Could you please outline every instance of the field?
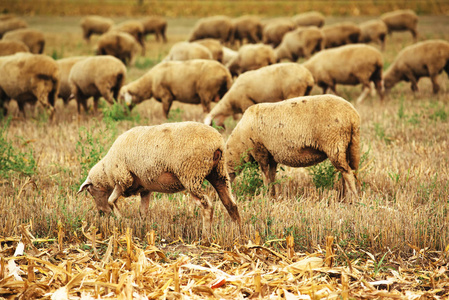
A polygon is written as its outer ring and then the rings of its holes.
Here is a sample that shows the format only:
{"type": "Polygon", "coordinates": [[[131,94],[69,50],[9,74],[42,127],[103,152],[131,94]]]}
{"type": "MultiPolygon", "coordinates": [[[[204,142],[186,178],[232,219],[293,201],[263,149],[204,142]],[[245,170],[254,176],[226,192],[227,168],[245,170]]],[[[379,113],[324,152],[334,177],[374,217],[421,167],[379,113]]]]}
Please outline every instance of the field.
{"type": "MultiPolygon", "coordinates": [[[[233,187],[244,225],[241,237],[211,187],[205,184],[208,194],[214,201],[213,237],[211,242],[201,241],[201,212],[187,193],[154,195],[149,214],[143,217],[138,211],[139,197],[121,198],[118,203],[125,217],[103,216],[97,212],[92,197],[86,193],[76,193],[91,167],[102,158],[118,135],[134,126],[193,120],[202,122],[204,115],[200,106],[174,103],[167,121],[162,116],[162,105],[154,100],[144,101],[128,115],[121,114],[121,107],[101,103],[102,112],[78,118],[74,101],[65,107],[60,99],[55,120],[51,122],[43,108],[27,109],[28,119],[4,117],[0,122],[0,298],[91,299],[98,297],[126,299],[179,298],[226,298],[263,297],[293,299],[362,298],[442,299],[449,296],[448,272],[449,252],[449,77],[443,73],[439,79],[442,91],[434,96],[429,78],[420,79],[418,93],[412,92],[408,83],[403,82],[394,87],[387,100],[381,103],[376,95],[355,106],[361,117],[362,161],[357,175],[360,183],[360,199],[352,204],[340,202],[340,181],[328,161],[307,169],[281,168],[278,173],[280,192],[274,200],[261,185],[261,176],[256,166],[248,166],[237,179],[233,187]],[[11,259],[20,240],[25,247],[25,255],[11,259]],[[213,280],[225,278],[224,286],[210,284],[213,280]],[[12,265],[19,267],[18,278],[11,275],[12,265]]],[[[47,42],[44,53],[56,59],[78,55],[92,55],[98,35],[88,45],[83,41],[79,24],[81,16],[74,14],[69,16],[23,15],[29,26],[44,31],[47,42]]],[[[155,43],[153,35],[147,38],[147,54],[137,58],[135,65],[128,68],[127,82],[137,79],[164,57],[175,42],[185,40],[198,17],[182,17],[177,13],[168,19],[168,44],[155,43]]],[[[442,15],[420,15],[419,39],[449,39],[449,17],[442,15]]],[[[384,60],[386,69],[401,49],[413,43],[409,33],[396,33],[387,38],[384,60]]],[[[361,87],[337,86],[339,94],[351,102],[361,93],[361,87]]],[[[333,16],[326,19],[327,24],[349,19],[358,23],[373,18],[367,15],[333,16]]],[[[226,140],[237,121],[230,118],[222,134],[226,140]]],[[[15,117],[18,113],[16,103],[12,101],[9,112],[15,117]]],[[[129,18],[123,15],[112,17],[116,23],[129,18]]],[[[311,94],[320,94],[322,89],[314,88],[311,94]]]]}

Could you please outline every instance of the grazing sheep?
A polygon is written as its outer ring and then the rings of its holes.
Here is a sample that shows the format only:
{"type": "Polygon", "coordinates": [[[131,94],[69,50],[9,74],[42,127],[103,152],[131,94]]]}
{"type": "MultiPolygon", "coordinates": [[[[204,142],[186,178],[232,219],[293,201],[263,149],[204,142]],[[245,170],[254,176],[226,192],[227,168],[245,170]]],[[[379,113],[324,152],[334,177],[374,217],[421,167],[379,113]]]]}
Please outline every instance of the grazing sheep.
{"type": "Polygon", "coordinates": [[[208,17],[198,20],[193,29],[188,40],[190,42],[201,39],[210,38],[218,39],[224,44],[228,42],[232,42],[232,38],[234,33],[232,18],[225,16],[211,16],[213,17],[208,17]]]}
{"type": "Polygon", "coordinates": [[[103,56],[96,56],[87,58],[78,62],[73,65],[69,75],[69,81],[72,93],[71,98],[75,98],[77,102],[78,114],[80,114],[80,106],[82,105],[87,114],[87,101],[90,97],[94,97],[94,111],[97,112],[99,99],[101,96],[108,102],[112,104],[117,97],[120,89],[125,81],[126,73],[126,66],[118,59],[109,55],[105,55],[103,56]]]}
{"type": "Polygon", "coordinates": [[[2,40],[9,40],[20,41],[24,43],[29,49],[31,53],[38,54],[42,54],[44,50],[45,44],[45,39],[44,35],[41,31],[34,29],[26,28],[18,29],[5,33],[2,40]]]}
{"type": "Polygon", "coordinates": [[[323,14],[319,12],[315,11],[310,11],[304,13],[298,14],[292,17],[293,22],[298,26],[312,26],[321,27],[323,26],[325,22],[325,18],[323,14]]]}
{"type": "Polygon", "coordinates": [[[360,27],[356,24],[352,22],[343,22],[335,24],[324,26],[322,29],[325,39],[325,48],[330,48],[353,43],[358,43],[361,33],[360,27]]]}
{"type": "MultiPolygon", "coordinates": [[[[353,196],[357,197],[356,180],[354,173],[358,168],[360,160],[360,119],[359,115],[352,105],[344,99],[333,95],[317,95],[319,96],[298,97],[275,103],[266,103],[254,105],[247,110],[227,140],[225,154],[227,169],[232,182],[235,177],[236,168],[241,164],[241,158],[245,162],[255,160],[259,165],[264,175],[264,183],[267,187],[275,182],[276,169],[278,164],[283,164],[292,167],[308,167],[319,163],[328,158],[336,169],[342,174],[345,184],[345,190],[349,190],[353,196]]],[[[276,194],[275,189],[271,189],[272,195],[276,194]]]]}
{"type": "Polygon", "coordinates": [[[295,29],[296,27],[295,23],[292,20],[284,18],[277,19],[271,20],[263,27],[263,43],[268,44],[274,47],[274,48],[278,46],[282,41],[283,37],[286,33],[295,29]]]}
{"type": "Polygon", "coordinates": [[[142,51],[141,55],[145,55],[145,50],[144,31],[144,27],[142,23],[138,21],[134,20],[129,20],[118,24],[111,27],[110,31],[114,31],[123,32],[127,33],[134,37],[137,42],[141,45],[142,51]]]}
{"type": "Polygon", "coordinates": [[[197,40],[193,43],[197,43],[208,48],[212,55],[212,58],[217,61],[222,62],[223,60],[223,47],[221,43],[217,40],[213,39],[200,39],[202,40],[197,40]]]}
{"type": "Polygon", "coordinates": [[[140,194],[141,200],[140,209],[143,214],[147,214],[150,198],[152,192],[168,193],[176,193],[186,189],[201,207],[203,224],[202,234],[203,238],[210,238],[213,215],[213,204],[204,191],[202,185],[205,179],[215,188],[219,197],[232,219],[241,227],[241,221],[237,206],[233,198],[223,156],[224,142],[219,132],[212,128],[203,124],[194,122],[182,122],[180,123],[170,123],[153,126],[140,126],[132,128],[118,137],[104,158],[97,163],[90,171],[86,180],[81,186],[78,193],[87,189],[94,199],[98,210],[110,213],[112,208],[117,215],[121,215],[117,207],[116,202],[120,196],[128,196],[140,194]]]}
{"type": "Polygon", "coordinates": [[[224,121],[227,117],[235,114],[242,113],[249,107],[255,104],[266,102],[275,102],[290,98],[309,94],[314,84],[313,76],[307,69],[296,63],[280,63],[244,73],[237,78],[230,89],[205,118],[204,123],[211,126],[213,120],[218,126],[223,126],[224,121]]]}
{"type": "Polygon", "coordinates": [[[28,26],[27,22],[19,18],[13,17],[12,18],[8,18],[0,21],[0,38],[2,38],[5,33],[14,30],[24,28],[28,27],[28,26]]]}
{"type": "Polygon", "coordinates": [[[246,44],[239,48],[237,56],[233,59],[226,65],[230,71],[233,76],[237,76],[243,73],[251,70],[255,70],[260,68],[266,66],[276,63],[276,55],[272,47],[268,45],[260,44],[246,44]]]}
{"type": "Polygon", "coordinates": [[[380,44],[382,52],[385,48],[385,38],[387,34],[388,29],[385,23],[381,20],[372,20],[361,23],[359,26],[361,30],[361,34],[358,42],[365,43],[374,42],[380,44]]]}
{"type": "Polygon", "coordinates": [[[374,82],[377,91],[382,101],[384,96],[383,89],[382,78],[383,58],[381,53],[374,47],[362,44],[350,45],[341,46],[336,48],[323,50],[317,53],[303,64],[313,75],[316,84],[323,89],[324,95],[329,87],[336,95],[336,84],[341,84],[352,85],[363,84],[363,89],[362,94],[358,97],[357,102],[363,101],[371,89],[370,82],[374,82]]]}
{"type": "Polygon", "coordinates": [[[449,42],[442,40],[428,40],[406,47],[398,54],[393,62],[384,74],[384,84],[387,91],[391,89],[395,84],[403,80],[411,82],[411,89],[414,91],[418,91],[417,83],[421,77],[430,77],[432,84],[434,93],[438,93],[440,87],[437,81],[438,74],[442,73],[443,69],[449,76],[449,42]]]}
{"type": "Polygon", "coordinates": [[[238,52],[234,50],[224,46],[222,47],[223,51],[223,57],[222,61],[223,65],[228,65],[230,61],[234,59],[234,58],[238,56],[238,52]]]}
{"type": "Polygon", "coordinates": [[[292,31],[285,34],[281,43],[275,50],[276,57],[278,62],[285,59],[295,62],[301,57],[309,58],[312,54],[323,49],[324,37],[321,30],[314,26],[309,27],[300,27],[292,31]]]}
{"type": "Polygon", "coordinates": [[[206,47],[198,43],[182,42],[178,42],[171,47],[169,54],[165,57],[163,61],[183,61],[195,59],[208,59],[212,60],[213,58],[211,51],[206,47]]]}
{"type": "Polygon", "coordinates": [[[74,57],[70,57],[62,59],[60,59],[56,61],[59,67],[60,73],[60,84],[58,96],[62,99],[65,105],[68,103],[71,95],[71,87],[69,82],[69,78],[70,72],[74,64],[82,60],[87,58],[87,56],[76,56],[74,57]]]}
{"type": "Polygon", "coordinates": [[[83,32],[83,37],[88,43],[90,40],[90,38],[92,34],[98,34],[100,35],[105,33],[114,25],[114,21],[112,19],[99,16],[91,15],[93,16],[87,16],[81,19],[80,24],[82,28],[83,32]]]}
{"type": "Polygon", "coordinates": [[[418,35],[417,28],[418,18],[416,14],[413,10],[408,9],[404,10],[397,10],[389,12],[382,14],[380,18],[384,21],[387,27],[390,34],[394,31],[410,31],[412,35],[415,43],[417,41],[418,35]]]}
{"type": "Polygon", "coordinates": [[[246,15],[237,18],[233,20],[234,31],[234,35],[233,42],[239,41],[242,46],[245,40],[249,43],[258,43],[262,41],[263,26],[259,17],[251,15],[246,15]]]}
{"type": "Polygon", "coordinates": [[[24,107],[26,103],[34,104],[38,102],[50,112],[50,119],[53,119],[54,113],[54,106],[59,86],[59,69],[57,64],[52,58],[45,55],[26,53],[17,53],[14,55],[2,57],[0,60],[0,106],[4,109],[3,114],[7,115],[7,103],[12,99],[16,100],[20,111],[26,119],[24,107]]]}
{"type": "Polygon", "coordinates": [[[18,41],[12,41],[14,40],[8,41],[0,40],[0,56],[3,56],[12,55],[19,52],[30,52],[28,47],[22,42],[18,41]]]}
{"type": "Polygon", "coordinates": [[[98,41],[96,53],[98,55],[111,55],[119,59],[126,65],[134,65],[135,57],[140,47],[134,37],[127,33],[115,31],[111,31],[101,35],[98,41]]]}
{"type": "Polygon", "coordinates": [[[167,22],[165,18],[160,16],[151,16],[145,18],[141,20],[141,22],[144,27],[144,36],[146,36],[150,34],[155,34],[156,41],[160,42],[159,41],[161,38],[164,43],[168,42],[167,41],[166,34],[167,22]]]}
{"type": "Polygon", "coordinates": [[[210,112],[210,103],[213,101],[218,101],[228,90],[232,84],[232,78],[227,68],[217,61],[211,60],[189,60],[187,61],[171,61],[163,62],[157,65],[140,78],[124,86],[120,91],[120,100],[124,100],[129,105],[137,104],[152,97],[162,103],[164,116],[167,117],[173,101],[176,100],[184,103],[197,104],[201,103],[204,112],[210,112]]]}

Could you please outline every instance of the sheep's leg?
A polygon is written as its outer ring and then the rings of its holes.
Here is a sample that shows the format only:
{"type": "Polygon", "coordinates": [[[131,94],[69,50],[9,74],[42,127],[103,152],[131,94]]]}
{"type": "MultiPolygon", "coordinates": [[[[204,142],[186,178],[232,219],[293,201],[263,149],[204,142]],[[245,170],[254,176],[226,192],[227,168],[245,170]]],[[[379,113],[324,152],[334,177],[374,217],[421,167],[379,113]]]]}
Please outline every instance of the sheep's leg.
{"type": "Polygon", "coordinates": [[[414,44],[415,42],[416,44],[418,37],[418,32],[414,29],[412,29],[410,30],[413,37],[414,44]]]}
{"type": "Polygon", "coordinates": [[[210,104],[213,98],[210,92],[204,92],[199,94],[200,99],[204,114],[205,113],[209,113],[210,111],[210,104]]]}
{"type": "Polygon", "coordinates": [[[345,184],[345,190],[349,190],[351,193],[350,200],[352,203],[353,197],[358,199],[358,194],[356,186],[356,180],[353,171],[350,167],[347,160],[347,149],[342,145],[336,145],[337,150],[334,155],[328,156],[329,159],[335,168],[342,174],[345,184]]]}
{"type": "Polygon", "coordinates": [[[103,97],[108,103],[113,104],[114,102],[113,92],[112,92],[110,84],[100,83],[97,87],[100,93],[103,97]]]}
{"type": "Polygon", "coordinates": [[[173,100],[171,96],[169,95],[164,95],[161,99],[162,104],[163,108],[163,112],[166,118],[168,118],[168,116],[170,109],[172,105],[173,100]]]}
{"type": "Polygon", "coordinates": [[[150,198],[151,196],[151,192],[147,191],[144,191],[140,193],[141,198],[140,207],[140,211],[141,215],[147,215],[148,211],[150,198]]]}
{"type": "Polygon", "coordinates": [[[411,88],[413,92],[417,92],[418,90],[417,81],[418,83],[417,79],[414,75],[412,71],[408,70],[404,72],[404,76],[411,82],[411,88]]]}
{"type": "Polygon", "coordinates": [[[115,214],[119,217],[121,217],[122,216],[115,202],[118,200],[118,199],[122,194],[124,190],[121,186],[120,184],[116,184],[112,193],[109,197],[108,200],[108,204],[113,207],[113,210],[115,214]]]}
{"type": "Polygon", "coordinates": [[[369,85],[369,82],[368,85],[364,84],[363,86],[363,90],[361,94],[358,98],[356,102],[359,103],[360,103],[366,98],[369,93],[371,89],[369,85]]]}
{"type": "Polygon", "coordinates": [[[199,189],[195,191],[190,191],[191,194],[194,199],[202,208],[202,222],[203,220],[202,237],[205,238],[210,238],[212,230],[213,208],[212,203],[208,197],[200,190],[199,189]]]}
{"type": "Polygon", "coordinates": [[[276,187],[271,185],[275,182],[275,178],[277,165],[272,156],[264,146],[260,144],[254,145],[253,154],[254,159],[257,161],[263,173],[263,178],[264,184],[268,189],[270,191],[270,195],[274,197],[276,194],[276,187]]]}

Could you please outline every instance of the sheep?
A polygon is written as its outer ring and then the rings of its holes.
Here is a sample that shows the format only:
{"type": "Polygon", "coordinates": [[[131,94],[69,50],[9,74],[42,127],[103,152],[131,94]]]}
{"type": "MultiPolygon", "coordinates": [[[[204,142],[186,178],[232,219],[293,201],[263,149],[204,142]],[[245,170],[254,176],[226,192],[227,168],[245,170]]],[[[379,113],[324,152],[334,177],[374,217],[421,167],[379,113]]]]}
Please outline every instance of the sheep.
{"type": "Polygon", "coordinates": [[[77,102],[78,115],[80,115],[81,104],[87,114],[87,99],[94,96],[94,111],[97,112],[99,99],[101,96],[108,102],[112,104],[117,97],[120,89],[125,81],[126,73],[126,66],[118,59],[109,55],[105,55],[103,56],[99,56],[89,57],[76,63],[73,65],[69,75],[69,81],[71,88],[71,95],[69,99],[75,98],[77,102]]]}
{"type": "Polygon", "coordinates": [[[88,57],[86,56],[76,56],[74,57],[70,57],[62,59],[60,59],[56,61],[58,65],[60,72],[60,84],[58,96],[62,99],[65,105],[68,103],[71,95],[71,87],[69,82],[69,78],[70,72],[74,64],[88,57]]]}
{"type": "Polygon", "coordinates": [[[296,27],[295,23],[292,20],[284,18],[277,19],[271,20],[263,27],[263,43],[268,44],[274,47],[274,48],[278,46],[282,41],[283,37],[286,33],[295,29],[296,27]]]}
{"type": "Polygon", "coordinates": [[[377,91],[382,101],[384,97],[382,79],[383,57],[379,50],[371,46],[363,44],[341,46],[336,48],[323,50],[317,53],[303,64],[313,75],[316,84],[323,89],[324,95],[329,87],[336,94],[336,84],[356,85],[363,84],[363,91],[356,101],[359,103],[365,99],[371,89],[370,82],[374,82],[377,91]]]}
{"type": "Polygon", "coordinates": [[[313,76],[307,69],[300,65],[295,63],[281,63],[264,67],[257,70],[244,73],[237,78],[230,89],[205,118],[204,123],[211,126],[213,120],[218,126],[223,126],[224,120],[231,115],[245,112],[247,108],[254,104],[266,102],[275,102],[294,97],[303,96],[309,94],[314,84],[313,76]]]}
{"type": "Polygon", "coordinates": [[[236,57],[238,56],[238,52],[234,50],[224,46],[222,47],[223,51],[223,57],[222,61],[223,65],[226,65],[232,60],[236,57]]]}
{"type": "Polygon", "coordinates": [[[87,16],[81,19],[80,24],[82,28],[83,32],[83,38],[87,41],[85,42],[90,42],[90,38],[92,34],[98,34],[100,35],[105,33],[114,25],[114,21],[112,19],[94,15],[90,15],[92,16],[87,16]]]}
{"type": "Polygon", "coordinates": [[[201,103],[204,112],[210,112],[210,102],[217,101],[228,91],[232,84],[232,78],[227,68],[217,61],[211,60],[189,60],[187,61],[172,61],[162,62],[151,69],[145,75],[121,88],[119,99],[125,101],[127,105],[134,105],[152,97],[162,103],[164,116],[167,117],[173,100],[175,100],[186,103],[196,104],[201,103]]]}
{"type": "Polygon", "coordinates": [[[198,20],[193,29],[188,40],[190,42],[201,39],[210,38],[218,39],[224,44],[228,42],[232,42],[232,38],[234,34],[233,23],[231,18],[226,16],[211,16],[213,17],[208,17],[198,20]]]}
{"type": "Polygon", "coordinates": [[[38,54],[42,54],[44,50],[45,44],[45,39],[44,35],[41,31],[34,29],[26,28],[18,29],[5,33],[2,40],[11,40],[20,41],[27,45],[31,53],[38,54]]]}
{"type": "MultiPolygon", "coordinates": [[[[275,182],[276,169],[278,164],[282,164],[292,167],[308,167],[319,163],[328,158],[336,169],[342,174],[345,184],[345,190],[349,190],[352,197],[357,197],[356,179],[354,173],[358,168],[360,160],[360,116],[351,104],[344,99],[333,95],[317,95],[289,99],[276,103],[264,103],[251,106],[244,114],[242,118],[232,132],[226,143],[225,156],[227,169],[232,183],[236,175],[236,169],[242,162],[255,161],[259,164],[263,174],[264,183],[267,187],[275,182]]],[[[274,188],[270,190],[273,196],[277,193],[274,188]]]]}
{"type": "Polygon", "coordinates": [[[145,55],[145,50],[144,31],[144,27],[142,23],[138,21],[134,20],[129,20],[118,24],[111,27],[110,31],[114,31],[125,32],[129,34],[135,38],[137,42],[141,45],[142,51],[142,55],[145,55]]]}
{"type": "Polygon", "coordinates": [[[161,16],[151,16],[145,18],[141,20],[141,22],[144,28],[144,36],[147,36],[149,34],[155,34],[156,41],[159,41],[161,38],[164,43],[168,42],[167,41],[166,34],[167,22],[165,18],[161,16]]]}
{"type": "Polygon", "coordinates": [[[226,65],[230,71],[233,76],[237,76],[243,73],[251,70],[255,70],[260,68],[266,66],[276,63],[276,55],[272,47],[268,45],[260,44],[246,44],[239,48],[237,57],[235,57],[226,65]]]}
{"type": "Polygon", "coordinates": [[[372,20],[364,22],[359,25],[361,32],[360,39],[359,37],[359,42],[365,43],[374,42],[380,44],[382,52],[385,48],[385,38],[387,34],[388,30],[387,26],[383,21],[379,19],[374,19],[376,20],[372,20]]]}
{"type": "Polygon", "coordinates": [[[397,83],[403,80],[411,82],[411,87],[412,91],[418,91],[417,83],[421,77],[430,77],[432,84],[434,93],[438,93],[440,89],[437,79],[438,75],[444,71],[449,75],[449,42],[442,40],[429,40],[420,42],[405,48],[398,54],[393,62],[389,67],[384,74],[384,85],[387,92],[397,83]]]}
{"type": "Polygon", "coordinates": [[[203,39],[194,41],[194,43],[197,43],[208,48],[212,55],[212,58],[217,61],[222,62],[223,60],[223,47],[221,43],[217,40],[208,38],[209,39],[203,39]]]}
{"type": "Polygon", "coordinates": [[[394,31],[410,31],[413,37],[414,42],[417,42],[418,34],[417,28],[418,18],[415,12],[409,8],[405,10],[397,10],[385,13],[380,16],[380,17],[385,23],[388,28],[388,33],[390,34],[394,31]]]}
{"type": "Polygon", "coordinates": [[[313,53],[322,50],[324,41],[324,36],[321,30],[314,26],[308,27],[300,27],[292,31],[285,34],[281,43],[275,50],[276,57],[278,62],[283,59],[287,59],[294,62],[298,60],[298,58],[303,57],[309,58],[313,53]]]}
{"type": "Polygon", "coordinates": [[[115,31],[111,31],[101,35],[98,41],[96,52],[97,55],[110,55],[114,56],[122,61],[126,65],[133,65],[135,61],[135,57],[140,47],[134,37],[127,33],[115,31]]]}
{"type": "Polygon", "coordinates": [[[173,45],[170,50],[167,56],[162,61],[183,61],[195,59],[207,59],[212,60],[213,58],[211,51],[206,47],[198,43],[182,42],[178,42],[173,45]]]}
{"type": "Polygon", "coordinates": [[[205,179],[214,187],[220,199],[231,217],[238,225],[241,231],[241,221],[237,205],[233,198],[223,156],[224,146],[224,140],[218,131],[201,123],[191,122],[181,122],[179,123],[169,123],[153,126],[140,126],[132,128],[119,136],[113,144],[106,155],[90,170],[87,178],[80,188],[78,194],[86,190],[93,196],[98,210],[107,213],[111,213],[111,208],[118,216],[122,216],[116,203],[120,196],[128,197],[132,195],[140,194],[141,199],[140,210],[142,214],[147,214],[150,198],[152,192],[175,193],[185,190],[189,192],[193,198],[202,208],[202,238],[210,238],[213,215],[213,204],[204,191],[202,185],[205,179]]]}
{"type": "Polygon", "coordinates": [[[5,33],[9,31],[16,30],[16,29],[27,28],[28,26],[27,22],[19,18],[13,17],[5,20],[1,20],[0,23],[0,38],[2,38],[5,33]]]}
{"type": "Polygon", "coordinates": [[[12,41],[14,40],[8,41],[0,40],[0,56],[3,56],[12,55],[19,52],[30,52],[28,47],[22,42],[18,41],[12,41]]]}
{"type": "Polygon", "coordinates": [[[323,26],[325,22],[325,18],[323,14],[319,12],[315,11],[311,11],[299,14],[298,14],[292,17],[293,22],[299,27],[300,26],[312,26],[321,27],[323,26]]]}
{"type": "Polygon", "coordinates": [[[356,24],[352,22],[343,22],[335,24],[324,26],[322,29],[325,39],[325,49],[353,43],[358,43],[361,33],[360,27],[356,24]]]}
{"type": "Polygon", "coordinates": [[[263,26],[259,17],[251,15],[244,15],[233,20],[234,31],[234,35],[233,42],[239,41],[241,45],[245,40],[249,43],[258,43],[262,41],[262,36],[263,26]]]}
{"type": "Polygon", "coordinates": [[[52,120],[54,116],[54,106],[59,87],[59,69],[57,64],[52,58],[45,55],[26,53],[21,52],[14,55],[2,57],[0,60],[0,102],[5,116],[7,113],[7,103],[12,99],[16,100],[20,111],[26,119],[24,107],[26,103],[34,104],[38,102],[47,109],[52,120]]]}

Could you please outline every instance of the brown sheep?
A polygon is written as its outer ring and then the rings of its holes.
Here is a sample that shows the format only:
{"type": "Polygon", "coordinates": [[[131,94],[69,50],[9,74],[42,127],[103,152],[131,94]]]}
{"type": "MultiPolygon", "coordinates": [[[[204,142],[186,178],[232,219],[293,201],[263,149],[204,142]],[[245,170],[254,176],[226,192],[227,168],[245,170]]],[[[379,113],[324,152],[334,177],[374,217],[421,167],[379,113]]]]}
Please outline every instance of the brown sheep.
{"type": "Polygon", "coordinates": [[[0,56],[3,56],[12,55],[19,52],[30,52],[29,49],[23,42],[10,40],[11,41],[8,41],[0,40],[0,56]]]}
{"type": "Polygon", "coordinates": [[[98,55],[111,55],[119,59],[126,65],[134,65],[135,57],[140,47],[134,37],[125,32],[111,31],[100,36],[97,46],[96,53],[98,55]]]}
{"type": "Polygon", "coordinates": [[[263,43],[271,45],[275,48],[282,42],[283,37],[286,33],[295,29],[296,27],[295,23],[291,19],[281,18],[277,18],[279,19],[270,20],[264,25],[263,30],[263,43]]]}
{"type": "Polygon", "coordinates": [[[144,29],[144,36],[146,36],[150,34],[155,34],[156,41],[160,42],[159,41],[161,38],[164,43],[168,42],[167,41],[166,34],[167,22],[165,18],[161,16],[150,16],[141,20],[142,25],[143,23],[144,29]]]}
{"type": "Polygon", "coordinates": [[[372,20],[364,22],[360,24],[361,33],[360,37],[359,42],[363,43],[367,43],[374,42],[380,44],[382,52],[385,48],[385,38],[388,32],[388,29],[386,25],[382,20],[376,19],[377,20],[372,20]]]}
{"type": "Polygon", "coordinates": [[[324,36],[321,30],[314,26],[309,27],[300,27],[284,35],[283,39],[281,43],[275,50],[276,57],[278,62],[285,59],[295,62],[301,57],[309,58],[313,53],[323,50],[324,36]]]}
{"type": "Polygon", "coordinates": [[[12,99],[16,100],[21,113],[26,117],[24,107],[26,103],[34,104],[38,102],[49,111],[51,120],[54,116],[54,106],[59,87],[59,69],[57,64],[52,58],[45,55],[26,53],[18,53],[14,55],[2,57],[0,60],[0,103],[4,110],[4,115],[8,114],[6,104],[12,99]]]}
{"type": "Polygon", "coordinates": [[[45,44],[45,39],[44,35],[41,31],[34,29],[26,28],[18,29],[5,33],[2,40],[11,40],[20,41],[27,45],[31,53],[38,54],[42,54],[44,50],[45,44]]]}
{"type": "Polygon", "coordinates": [[[142,55],[145,55],[145,50],[144,31],[144,27],[142,23],[138,21],[133,20],[129,20],[118,24],[111,27],[110,31],[114,31],[125,32],[129,34],[135,38],[137,42],[141,45],[142,49],[142,55]]]}
{"type": "Polygon", "coordinates": [[[384,74],[384,84],[387,91],[391,89],[394,85],[403,80],[406,81],[411,82],[411,89],[414,91],[418,91],[417,83],[421,77],[430,77],[432,84],[434,93],[438,93],[440,87],[437,81],[438,74],[442,73],[443,69],[449,76],[449,42],[442,40],[427,40],[404,48],[396,57],[384,74]]]}
{"type": "Polygon", "coordinates": [[[384,96],[383,89],[382,79],[383,57],[379,50],[371,46],[363,44],[341,46],[336,48],[323,50],[317,53],[303,64],[313,75],[316,84],[323,89],[324,95],[329,87],[336,95],[336,84],[340,84],[353,85],[362,84],[364,89],[361,95],[358,97],[357,102],[363,101],[371,89],[370,82],[374,82],[377,91],[382,101],[384,96]]]}
{"type": "Polygon", "coordinates": [[[81,19],[80,24],[82,28],[83,32],[83,37],[88,43],[90,40],[90,38],[92,34],[96,34],[100,35],[105,33],[114,25],[114,21],[112,19],[99,16],[91,15],[93,16],[87,16],[81,19]]]}
{"type": "Polygon", "coordinates": [[[218,101],[228,90],[232,84],[232,78],[227,68],[217,61],[211,60],[190,60],[186,61],[170,61],[162,62],[151,69],[144,75],[138,79],[124,86],[120,91],[120,100],[124,100],[129,105],[134,105],[152,97],[162,103],[164,116],[167,117],[171,106],[174,100],[186,103],[197,104],[201,103],[204,112],[210,112],[210,103],[213,101],[218,101]]]}
{"type": "Polygon", "coordinates": [[[235,44],[238,40],[241,46],[246,40],[249,43],[258,43],[262,41],[263,35],[262,37],[263,31],[263,26],[259,17],[251,15],[246,15],[237,18],[233,20],[234,28],[234,36],[233,41],[235,44]]]}
{"type": "Polygon", "coordinates": [[[246,44],[239,48],[237,57],[235,57],[226,65],[230,71],[233,76],[237,76],[243,73],[251,70],[255,70],[260,68],[266,66],[276,63],[276,56],[274,51],[272,47],[268,45],[260,44],[246,44]]]}
{"type": "MultiPolygon", "coordinates": [[[[245,113],[227,140],[225,154],[227,169],[232,183],[235,176],[236,168],[241,165],[242,159],[245,163],[252,160],[258,163],[264,176],[264,184],[268,186],[275,183],[277,165],[282,164],[292,167],[308,167],[319,163],[328,158],[336,169],[343,175],[345,191],[350,191],[351,200],[357,197],[356,179],[354,173],[358,168],[360,160],[360,116],[351,104],[344,99],[333,95],[319,95],[315,96],[301,97],[289,99],[276,103],[264,103],[251,106],[245,113]]],[[[276,194],[275,188],[271,188],[272,195],[276,194]]]]}
{"type": "Polygon", "coordinates": [[[167,56],[162,61],[183,61],[195,59],[208,59],[212,60],[213,58],[211,51],[206,47],[198,43],[192,42],[193,43],[187,42],[178,42],[173,45],[170,50],[167,56]]]}
{"type": "Polygon", "coordinates": [[[221,43],[217,40],[213,39],[200,39],[202,40],[197,40],[193,43],[197,43],[208,48],[212,55],[212,58],[220,62],[223,62],[223,47],[221,43]]]}
{"type": "Polygon", "coordinates": [[[335,24],[324,26],[322,29],[325,39],[325,49],[353,43],[358,43],[361,33],[360,27],[356,24],[352,22],[343,22],[335,24]]]}
{"type": "Polygon", "coordinates": [[[226,16],[211,16],[213,17],[208,17],[198,20],[193,29],[188,40],[190,42],[201,39],[209,38],[218,39],[224,44],[228,42],[232,42],[232,38],[234,34],[233,23],[231,18],[226,16]]]}
{"type": "Polygon", "coordinates": [[[311,11],[299,14],[298,14],[292,17],[292,19],[296,25],[297,26],[312,26],[321,27],[323,26],[325,22],[325,18],[323,14],[319,12],[315,11],[311,11]]]}
{"type": "Polygon", "coordinates": [[[118,93],[125,80],[126,74],[126,66],[118,59],[109,55],[102,56],[96,56],[87,58],[76,63],[72,67],[69,77],[69,81],[72,93],[71,98],[75,98],[77,102],[78,114],[80,114],[81,104],[87,114],[87,101],[90,97],[94,97],[94,111],[97,112],[98,108],[98,102],[101,95],[108,103],[113,104],[115,99],[117,99],[118,93]]]}
{"type": "Polygon", "coordinates": [[[14,30],[23,28],[27,28],[28,26],[27,22],[19,18],[13,17],[12,18],[8,18],[0,21],[0,37],[1,39],[6,32],[14,30]]]}
{"type": "Polygon", "coordinates": [[[56,61],[59,67],[60,73],[60,86],[58,95],[63,101],[65,105],[68,103],[71,95],[71,87],[69,82],[69,78],[70,72],[74,64],[88,57],[86,56],[76,56],[74,57],[70,57],[62,59],[60,59],[56,61]]]}
{"type": "Polygon", "coordinates": [[[312,74],[304,67],[296,63],[280,63],[244,73],[237,78],[231,88],[205,118],[204,123],[211,126],[213,120],[218,126],[223,126],[224,120],[229,116],[245,112],[246,109],[252,105],[265,102],[275,102],[294,97],[308,95],[313,87],[314,83],[312,74]]]}
{"type": "Polygon", "coordinates": [[[380,18],[384,21],[387,27],[390,34],[394,31],[410,31],[412,35],[415,43],[418,37],[417,25],[418,21],[418,17],[414,11],[409,9],[405,10],[397,10],[389,12],[382,14],[380,18]]]}

